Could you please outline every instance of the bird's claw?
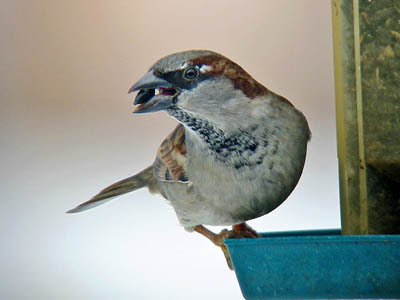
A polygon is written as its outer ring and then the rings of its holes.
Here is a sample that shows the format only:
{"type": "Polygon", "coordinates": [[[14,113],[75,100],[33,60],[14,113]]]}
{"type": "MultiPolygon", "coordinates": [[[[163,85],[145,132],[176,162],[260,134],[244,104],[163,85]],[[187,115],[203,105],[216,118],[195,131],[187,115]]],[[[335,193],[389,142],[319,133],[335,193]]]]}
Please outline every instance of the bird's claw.
{"type": "Polygon", "coordinates": [[[240,223],[242,224],[234,225],[232,230],[223,229],[219,234],[215,234],[203,226],[199,225],[195,227],[195,231],[196,231],[205,236],[210,240],[217,246],[220,247],[223,252],[227,262],[228,266],[232,271],[234,268],[230,257],[229,252],[224,242],[226,239],[235,238],[255,238],[259,237],[258,233],[253,229],[245,223],[240,223]]]}

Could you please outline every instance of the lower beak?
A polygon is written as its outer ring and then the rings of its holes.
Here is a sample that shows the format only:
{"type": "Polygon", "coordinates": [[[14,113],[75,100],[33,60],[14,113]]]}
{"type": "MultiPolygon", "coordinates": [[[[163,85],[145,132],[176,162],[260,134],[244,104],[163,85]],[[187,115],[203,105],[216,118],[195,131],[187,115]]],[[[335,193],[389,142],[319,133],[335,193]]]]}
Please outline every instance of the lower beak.
{"type": "Polygon", "coordinates": [[[172,97],[170,96],[159,95],[155,95],[148,101],[144,103],[138,105],[133,112],[134,113],[147,113],[160,111],[168,109],[172,105],[173,101],[172,97]]]}
{"type": "Polygon", "coordinates": [[[160,93],[155,96],[155,90],[163,91],[172,87],[170,83],[165,80],[154,75],[153,69],[148,72],[141,79],[130,88],[129,93],[139,91],[139,92],[135,98],[134,104],[138,105],[134,111],[134,113],[147,113],[159,111],[167,109],[172,105],[173,99],[176,95],[169,93],[160,93]]]}

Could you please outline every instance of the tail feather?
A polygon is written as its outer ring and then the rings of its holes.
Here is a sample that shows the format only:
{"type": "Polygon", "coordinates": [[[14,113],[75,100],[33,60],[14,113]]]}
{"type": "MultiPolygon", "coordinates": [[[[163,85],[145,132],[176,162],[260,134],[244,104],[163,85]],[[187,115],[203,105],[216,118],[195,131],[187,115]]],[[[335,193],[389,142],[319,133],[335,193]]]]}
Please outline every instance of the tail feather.
{"type": "Polygon", "coordinates": [[[104,204],[112,199],[121,195],[138,189],[147,186],[150,188],[153,188],[154,182],[153,167],[151,166],[137,174],[130,177],[117,182],[107,187],[91,198],[90,200],[79,205],[75,208],[66,212],[69,213],[75,213],[87,210],[100,205],[104,204]]]}

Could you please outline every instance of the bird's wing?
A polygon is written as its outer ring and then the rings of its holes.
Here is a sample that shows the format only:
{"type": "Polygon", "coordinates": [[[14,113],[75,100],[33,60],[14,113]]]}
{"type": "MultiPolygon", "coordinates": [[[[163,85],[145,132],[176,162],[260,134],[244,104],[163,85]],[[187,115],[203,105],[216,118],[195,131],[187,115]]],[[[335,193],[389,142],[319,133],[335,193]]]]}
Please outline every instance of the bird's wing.
{"type": "Polygon", "coordinates": [[[156,178],[161,181],[176,182],[188,182],[188,179],[185,173],[184,167],[186,158],[186,154],[185,131],[184,127],[180,123],[175,129],[163,142],[160,146],[157,153],[156,159],[153,165],[154,169],[154,173],[156,178]]]}

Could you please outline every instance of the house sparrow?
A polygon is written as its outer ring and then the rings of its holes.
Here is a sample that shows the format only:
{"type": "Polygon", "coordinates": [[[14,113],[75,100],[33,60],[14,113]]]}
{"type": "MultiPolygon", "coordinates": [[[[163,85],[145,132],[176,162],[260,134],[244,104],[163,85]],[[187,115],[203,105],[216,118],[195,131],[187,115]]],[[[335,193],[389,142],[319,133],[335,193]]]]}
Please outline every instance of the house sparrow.
{"type": "Polygon", "coordinates": [[[75,213],[100,205],[115,197],[147,186],[151,192],[160,194],[168,200],[174,209],[180,222],[187,231],[197,231],[222,248],[231,269],[232,265],[224,243],[225,238],[258,237],[257,233],[244,222],[269,213],[281,204],[289,195],[295,187],[302,173],[306,155],[307,143],[310,138],[310,131],[305,116],[285,98],[274,93],[259,83],[237,64],[225,57],[214,52],[202,50],[191,50],[170,55],[158,60],[142,78],[131,87],[129,93],[138,91],[134,103],[136,107],[134,114],[164,111],[174,118],[180,123],[159,147],[154,163],[144,170],[133,176],[115,183],[101,191],[91,199],[67,212],[75,213]],[[202,225],[232,225],[232,230],[224,230],[217,235],[202,225]]]}

